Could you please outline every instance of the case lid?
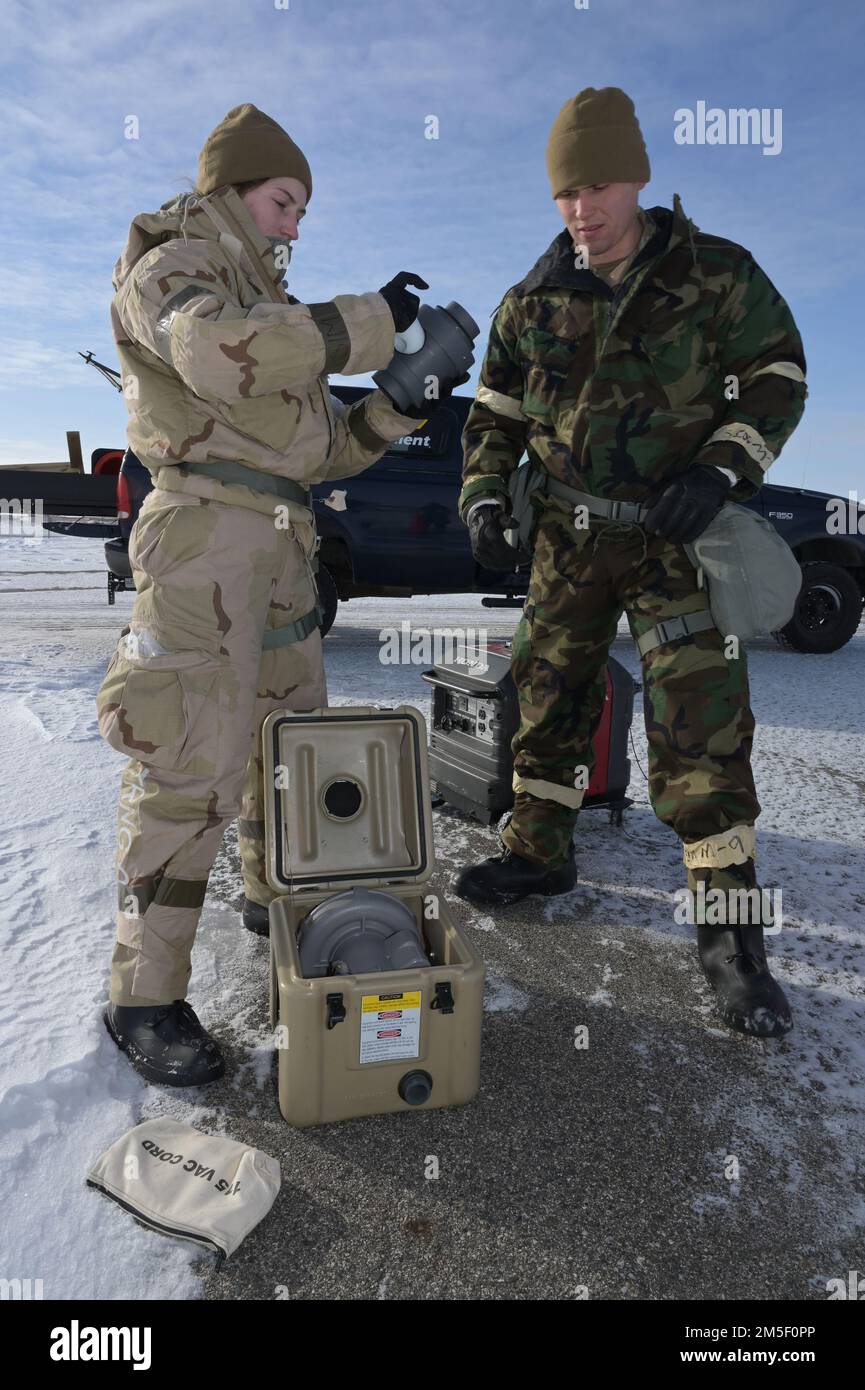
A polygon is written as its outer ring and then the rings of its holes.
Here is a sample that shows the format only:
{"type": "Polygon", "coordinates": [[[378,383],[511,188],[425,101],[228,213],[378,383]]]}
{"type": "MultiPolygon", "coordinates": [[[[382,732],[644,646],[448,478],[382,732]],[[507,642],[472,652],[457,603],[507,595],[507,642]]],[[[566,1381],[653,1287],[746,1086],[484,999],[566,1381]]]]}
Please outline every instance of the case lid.
{"type": "Polygon", "coordinates": [[[431,876],[434,860],[425,718],[419,709],[404,704],[393,709],[370,706],[327,707],[305,712],[273,711],[262,724],[267,882],[276,892],[296,894],[321,889],[422,883],[431,876]]]}

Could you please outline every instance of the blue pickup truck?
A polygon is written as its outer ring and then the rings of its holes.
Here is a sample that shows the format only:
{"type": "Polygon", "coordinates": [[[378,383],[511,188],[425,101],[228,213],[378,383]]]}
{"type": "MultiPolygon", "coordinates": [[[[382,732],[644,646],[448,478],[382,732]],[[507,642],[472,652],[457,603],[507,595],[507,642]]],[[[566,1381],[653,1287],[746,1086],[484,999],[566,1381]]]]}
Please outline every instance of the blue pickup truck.
{"type": "MultiPolygon", "coordinates": [[[[466,530],[457,513],[462,467],[461,434],[472,398],[456,396],[441,406],[419,430],[394,443],[379,461],[357,477],[315,485],[313,495],[321,546],[319,556],[319,590],[323,609],[322,634],[332,626],[339,602],[357,597],[479,592],[494,606],[521,606],[528,584],[528,568],[508,573],[487,571],[474,562],[466,530]]],[[[802,652],[828,653],[842,647],[859,628],[865,595],[865,534],[831,534],[827,526],[829,494],[767,483],[748,505],[765,516],[789,544],[803,569],[803,586],[794,616],[777,638],[802,652]]],[[[117,474],[118,534],[106,542],[110,603],[118,589],[134,588],[127,553],[129,534],[143,500],[152,485],[149,473],[128,449],[117,474]]],[[[332,393],[348,405],[370,389],[335,385],[332,393]]],[[[859,525],[865,533],[865,512],[861,512],[859,525]]]]}

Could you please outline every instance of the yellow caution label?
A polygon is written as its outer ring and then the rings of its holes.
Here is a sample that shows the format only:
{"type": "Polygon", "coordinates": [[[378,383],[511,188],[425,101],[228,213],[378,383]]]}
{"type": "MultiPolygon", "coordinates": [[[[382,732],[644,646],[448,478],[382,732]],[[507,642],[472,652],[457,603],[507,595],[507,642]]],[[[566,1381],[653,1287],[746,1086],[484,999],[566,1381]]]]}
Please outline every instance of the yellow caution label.
{"type": "Polygon", "coordinates": [[[411,992],[392,993],[369,996],[362,996],[362,1012],[367,1013],[399,1009],[420,1008],[421,992],[416,990],[411,992]]]}

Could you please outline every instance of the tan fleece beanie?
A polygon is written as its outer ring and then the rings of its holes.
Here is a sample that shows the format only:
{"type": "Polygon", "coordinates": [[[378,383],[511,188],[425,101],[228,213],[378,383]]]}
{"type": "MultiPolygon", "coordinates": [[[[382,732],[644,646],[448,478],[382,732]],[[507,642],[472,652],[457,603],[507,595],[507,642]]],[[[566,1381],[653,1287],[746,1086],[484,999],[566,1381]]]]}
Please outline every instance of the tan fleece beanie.
{"type": "Polygon", "coordinates": [[[650,177],[649,161],[632,100],[620,88],[608,87],[597,90],[589,86],[563,105],[552,125],[546,148],[546,165],[554,199],[562,190],[610,182],[647,182],[650,177]]]}
{"type": "Polygon", "coordinates": [[[197,187],[202,194],[207,194],[224,185],[283,176],[295,177],[306,186],[308,200],[313,192],[310,167],[302,152],[280,125],[253,105],[247,103],[232,108],[207,138],[199,156],[197,187]]]}

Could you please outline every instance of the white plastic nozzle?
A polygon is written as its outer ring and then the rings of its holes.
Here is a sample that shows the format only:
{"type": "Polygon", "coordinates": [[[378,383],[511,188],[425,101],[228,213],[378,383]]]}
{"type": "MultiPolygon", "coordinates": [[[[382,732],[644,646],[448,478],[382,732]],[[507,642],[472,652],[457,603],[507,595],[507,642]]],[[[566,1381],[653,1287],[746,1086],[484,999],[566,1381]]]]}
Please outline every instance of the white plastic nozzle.
{"type": "Polygon", "coordinates": [[[418,318],[404,331],[395,335],[394,343],[395,351],[406,354],[412,354],[420,350],[425,341],[425,332],[418,318]]]}

